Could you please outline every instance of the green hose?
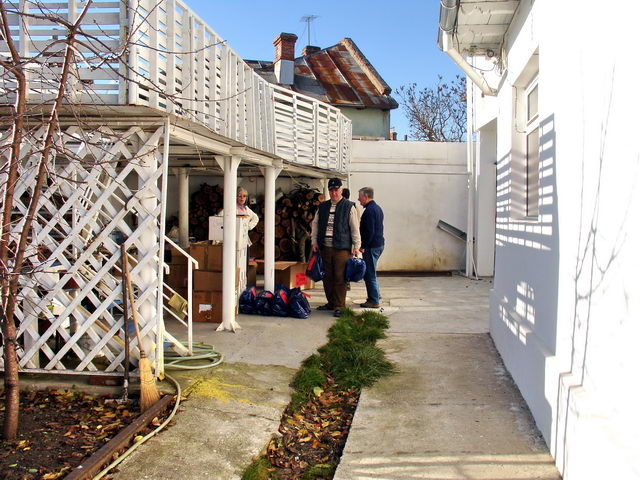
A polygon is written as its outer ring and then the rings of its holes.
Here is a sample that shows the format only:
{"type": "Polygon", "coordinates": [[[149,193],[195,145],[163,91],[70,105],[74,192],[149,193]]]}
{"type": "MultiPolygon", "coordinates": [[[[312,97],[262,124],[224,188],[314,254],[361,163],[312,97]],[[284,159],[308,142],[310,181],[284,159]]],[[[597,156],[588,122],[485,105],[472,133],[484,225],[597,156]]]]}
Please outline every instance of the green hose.
{"type": "MultiPolygon", "coordinates": [[[[165,370],[188,370],[210,368],[214,367],[222,363],[223,359],[223,355],[215,350],[212,345],[199,342],[193,344],[193,356],[182,357],[172,352],[165,352],[165,370]],[[185,363],[198,361],[198,365],[190,365],[185,363]]],[[[176,388],[176,402],[168,418],[158,427],[139,441],[135,443],[125,452],[95,476],[92,480],[99,480],[111,470],[126,458],[141,445],[158,433],[166,426],[176,413],[181,400],[181,388],[178,381],[166,373],[166,378],[173,382],[176,388]]]]}
{"type": "MultiPolygon", "coordinates": [[[[222,363],[223,359],[223,355],[215,350],[213,346],[202,342],[193,343],[193,355],[183,357],[172,351],[164,353],[165,358],[164,362],[165,370],[192,370],[210,368],[214,367],[222,363]]],[[[187,347],[185,343],[182,344],[187,347]]]]}

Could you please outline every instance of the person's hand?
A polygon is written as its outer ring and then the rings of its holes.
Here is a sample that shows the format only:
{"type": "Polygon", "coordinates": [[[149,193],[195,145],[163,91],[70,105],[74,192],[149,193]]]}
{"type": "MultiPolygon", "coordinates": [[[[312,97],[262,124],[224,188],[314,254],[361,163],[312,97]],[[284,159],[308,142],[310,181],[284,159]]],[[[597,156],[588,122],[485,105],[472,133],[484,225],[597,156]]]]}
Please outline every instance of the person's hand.
{"type": "Polygon", "coordinates": [[[356,248],[353,248],[352,253],[353,256],[356,257],[359,255],[360,250],[356,248]]]}
{"type": "Polygon", "coordinates": [[[312,247],[312,252],[318,252],[319,249],[317,244],[313,244],[312,247]]]}
{"type": "Polygon", "coordinates": [[[359,251],[360,253],[364,253],[364,248],[360,248],[359,251]]]}

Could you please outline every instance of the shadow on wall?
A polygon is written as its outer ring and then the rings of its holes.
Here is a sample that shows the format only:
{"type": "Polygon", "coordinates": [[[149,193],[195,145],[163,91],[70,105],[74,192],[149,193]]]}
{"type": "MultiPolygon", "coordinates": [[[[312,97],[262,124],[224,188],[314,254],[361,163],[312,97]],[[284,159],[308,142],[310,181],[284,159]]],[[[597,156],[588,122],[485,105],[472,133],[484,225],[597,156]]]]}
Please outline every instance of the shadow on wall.
{"type": "MultiPolygon", "coordinates": [[[[570,364],[568,370],[559,374],[558,378],[556,406],[557,412],[555,431],[555,448],[554,455],[563,475],[567,475],[567,459],[569,447],[567,438],[570,420],[580,416],[580,411],[571,408],[571,401],[573,392],[584,385],[585,373],[588,359],[592,316],[592,303],[595,295],[601,293],[603,285],[626,242],[627,227],[633,200],[633,192],[627,199],[626,205],[621,202],[620,209],[623,213],[617,231],[607,227],[606,232],[601,232],[601,215],[607,216],[607,212],[600,212],[603,199],[603,175],[607,172],[607,168],[617,168],[605,156],[609,118],[613,102],[614,88],[610,89],[606,113],[602,122],[596,169],[588,165],[586,151],[581,152],[580,176],[579,233],[576,244],[576,253],[573,283],[573,309],[570,327],[571,349],[570,364]],[[605,248],[600,245],[599,239],[614,238],[605,248]]],[[[636,159],[636,172],[627,172],[637,179],[640,168],[640,159],[636,159]]],[[[611,72],[611,85],[614,85],[615,69],[611,72]]],[[[617,192],[622,200],[623,192],[617,192]]]]}
{"type": "Polygon", "coordinates": [[[494,295],[492,299],[492,318],[505,325],[508,330],[499,329],[494,340],[500,348],[507,367],[514,378],[531,409],[544,436],[549,441],[552,413],[551,404],[545,399],[545,359],[556,352],[558,290],[559,278],[559,227],[555,162],[556,158],[556,136],[554,114],[540,121],[539,176],[539,210],[537,218],[528,218],[518,213],[523,211],[526,203],[526,168],[524,155],[515,149],[498,161],[496,173],[496,270],[494,295]]]}

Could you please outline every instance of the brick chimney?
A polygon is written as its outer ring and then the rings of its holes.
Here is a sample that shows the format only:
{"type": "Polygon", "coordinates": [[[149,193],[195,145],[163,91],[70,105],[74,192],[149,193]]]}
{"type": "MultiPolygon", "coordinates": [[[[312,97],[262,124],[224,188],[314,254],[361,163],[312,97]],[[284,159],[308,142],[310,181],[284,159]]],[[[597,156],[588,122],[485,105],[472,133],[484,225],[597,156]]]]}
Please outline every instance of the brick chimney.
{"type": "Polygon", "coordinates": [[[302,56],[304,56],[312,54],[317,52],[321,50],[321,48],[317,46],[314,46],[308,45],[304,47],[302,51],[302,56]]]}
{"type": "Polygon", "coordinates": [[[275,49],[275,55],[274,70],[278,84],[293,85],[294,81],[294,70],[295,48],[295,44],[298,37],[294,34],[286,33],[281,33],[273,42],[275,49]]]}

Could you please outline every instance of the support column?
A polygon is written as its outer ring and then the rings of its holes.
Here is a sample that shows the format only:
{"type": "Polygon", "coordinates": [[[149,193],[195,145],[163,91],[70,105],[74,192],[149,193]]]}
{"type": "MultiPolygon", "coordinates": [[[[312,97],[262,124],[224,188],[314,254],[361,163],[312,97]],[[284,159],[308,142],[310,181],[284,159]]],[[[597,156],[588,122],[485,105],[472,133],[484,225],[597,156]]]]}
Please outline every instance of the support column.
{"type": "MultiPolygon", "coordinates": [[[[224,183],[223,248],[223,285],[222,322],[217,330],[227,330],[234,331],[240,327],[236,320],[236,304],[237,300],[236,287],[236,206],[237,172],[241,159],[240,155],[223,156],[224,183]]],[[[221,161],[216,157],[217,162],[221,161]]]]}
{"type": "Polygon", "coordinates": [[[179,245],[183,248],[188,247],[188,237],[189,217],[188,219],[189,211],[188,205],[189,203],[189,173],[187,168],[178,168],[179,200],[179,245]]]}
{"type": "Polygon", "coordinates": [[[275,253],[275,181],[282,169],[282,162],[276,163],[274,161],[274,165],[262,168],[261,169],[265,179],[265,197],[264,236],[264,289],[273,292],[275,285],[274,273],[275,253]]]}

